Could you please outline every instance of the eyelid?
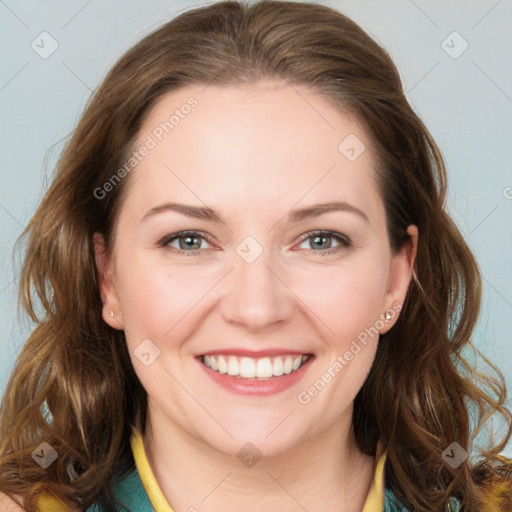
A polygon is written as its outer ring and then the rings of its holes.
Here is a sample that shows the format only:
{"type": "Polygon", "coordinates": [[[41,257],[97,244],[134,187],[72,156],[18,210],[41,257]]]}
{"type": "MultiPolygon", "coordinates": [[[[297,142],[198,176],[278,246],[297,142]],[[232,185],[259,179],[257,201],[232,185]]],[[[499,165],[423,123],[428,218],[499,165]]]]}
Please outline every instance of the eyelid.
{"type": "MultiPolygon", "coordinates": [[[[330,248],[325,250],[314,251],[313,249],[309,249],[313,252],[321,254],[330,254],[335,253],[342,249],[351,247],[353,244],[352,240],[347,236],[336,231],[330,230],[323,230],[312,230],[307,232],[300,236],[298,244],[300,244],[306,240],[315,236],[327,236],[336,239],[340,243],[341,247],[330,248]]],[[[184,230],[166,235],[157,242],[157,245],[164,248],[169,246],[169,244],[175,240],[189,236],[193,237],[202,238],[210,244],[214,244],[211,236],[204,232],[195,230],[184,230]]],[[[192,254],[201,252],[205,249],[198,249],[187,251],[180,249],[172,248],[179,254],[188,253],[192,254]]]]}
{"type": "MultiPolygon", "coordinates": [[[[157,245],[164,247],[168,246],[168,244],[177,239],[186,237],[187,236],[202,238],[209,243],[213,245],[213,240],[211,236],[204,232],[195,230],[185,230],[166,235],[157,242],[157,245]]],[[[193,250],[189,251],[181,251],[184,252],[188,252],[193,253],[201,250],[193,250]]]]}
{"type": "Polygon", "coordinates": [[[307,239],[314,236],[329,236],[333,238],[341,240],[342,243],[347,244],[347,246],[352,244],[352,240],[347,236],[341,233],[335,231],[329,230],[313,230],[308,232],[301,236],[300,243],[307,239]]]}

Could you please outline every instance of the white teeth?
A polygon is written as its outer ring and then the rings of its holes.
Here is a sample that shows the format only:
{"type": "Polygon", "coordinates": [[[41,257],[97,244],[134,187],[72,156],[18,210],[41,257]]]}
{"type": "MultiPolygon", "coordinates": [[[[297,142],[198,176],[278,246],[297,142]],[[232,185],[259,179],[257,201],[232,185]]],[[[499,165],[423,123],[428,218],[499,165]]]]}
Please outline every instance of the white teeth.
{"type": "Polygon", "coordinates": [[[283,375],[284,371],[283,363],[281,358],[279,357],[274,359],[273,366],[273,375],[275,376],[279,376],[283,375]]]}
{"type": "Polygon", "coordinates": [[[218,368],[219,373],[224,374],[228,373],[227,372],[227,364],[226,359],[222,356],[218,356],[218,364],[219,370],[218,368]]]}
{"type": "Polygon", "coordinates": [[[232,376],[239,375],[240,371],[238,360],[235,356],[229,356],[227,366],[227,373],[232,376]]]}
{"type": "Polygon", "coordinates": [[[269,357],[264,357],[266,358],[259,359],[257,363],[257,376],[260,378],[268,378],[272,377],[272,363],[269,357]]]}
{"type": "Polygon", "coordinates": [[[201,359],[205,365],[215,371],[220,373],[247,379],[267,379],[292,373],[300,368],[308,358],[308,355],[267,357],[256,359],[245,357],[239,358],[235,356],[211,355],[206,355],[201,359]]]}
{"type": "Polygon", "coordinates": [[[256,368],[254,360],[250,358],[244,357],[242,357],[240,363],[240,376],[246,378],[254,378],[256,375],[256,368]]]}
{"type": "Polygon", "coordinates": [[[285,360],[284,365],[284,373],[286,374],[290,374],[293,370],[293,362],[292,358],[288,356],[285,360]]]}

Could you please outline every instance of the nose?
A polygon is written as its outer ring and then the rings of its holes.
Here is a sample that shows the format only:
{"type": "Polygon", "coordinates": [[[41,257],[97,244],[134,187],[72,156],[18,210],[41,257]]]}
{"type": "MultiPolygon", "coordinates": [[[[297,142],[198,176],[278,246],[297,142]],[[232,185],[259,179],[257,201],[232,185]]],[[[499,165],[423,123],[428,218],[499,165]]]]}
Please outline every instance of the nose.
{"type": "Polygon", "coordinates": [[[248,250],[257,252],[248,257],[249,252],[244,253],[240,248],[234,256],[234,266],[225,281],[226,291],[222,301],[221,311],[225,321],[249,332],[268,332],[278,327],[280,328],[288,322],[296,309],[294,305],[295,301],[293,293],[286,283],[286,271],[270,250],[264,250],[251,262],[252,258],[262,249],[257,250],[253,244],[248,250]]]}

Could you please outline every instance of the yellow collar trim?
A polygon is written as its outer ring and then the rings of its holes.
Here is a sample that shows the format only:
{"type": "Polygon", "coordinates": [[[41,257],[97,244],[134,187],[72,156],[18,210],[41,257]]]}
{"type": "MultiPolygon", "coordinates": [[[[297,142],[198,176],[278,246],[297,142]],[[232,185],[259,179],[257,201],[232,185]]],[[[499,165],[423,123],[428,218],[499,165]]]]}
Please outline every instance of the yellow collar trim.
{"type": "Polygon", "coordinates": [[[141,436],[140,431],[134,428],[132,434],[130,441],[132,451],[139,476],[151,503],[156,512],[173,512],[173,510],[165,497],[158,484],[147,458],[143,443],[142,434],[141,436]]]}
{"type": "Polygon", "coordinates": [[[384,512],[384,495],[385,493],[384,470],[387,452],[383,450],[381,445],[379,443],[377,449],[375,459],[376,463],[374,473],[374,477],[365,502],[362,512],[384,512]]]}
{"type": "MultiPolygon", "coordinates": [[[[142,483],[145,489],[151,503],[156,512],[174,512],[169,504],[158,484],[147,458],[143,443],[142,436],[138,430],[134,429],[130,441],[136,466],[142,483]]],[[[377,450],[376,463],[373,480],[363,508],[362,512],[382,512],[384,508],[384,466],[387,453],[377,450]]]]}

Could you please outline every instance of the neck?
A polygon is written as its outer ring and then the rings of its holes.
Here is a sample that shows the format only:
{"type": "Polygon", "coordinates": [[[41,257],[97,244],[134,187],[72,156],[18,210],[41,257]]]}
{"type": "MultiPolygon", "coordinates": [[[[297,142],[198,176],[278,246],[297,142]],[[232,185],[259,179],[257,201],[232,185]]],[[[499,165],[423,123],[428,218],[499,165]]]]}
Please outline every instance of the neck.
{"type": "Polygon", "coordinates": [[[155,407],[150,406],[143,439],[147,457],[160,488],[175,512],[182,511],[219,512],[278,510],[282,512],[295,512],[301,509],[309,511],[361,512],[373,477],[374,458],[361,453],[354,445],[351,427],[351,414],[343,424],[294,446],[293,450],[273,456],[263,457],[254,464],[245,464],[237,457],[222,453],[186,432],[162,414],[154,414],[155,407]]]}

